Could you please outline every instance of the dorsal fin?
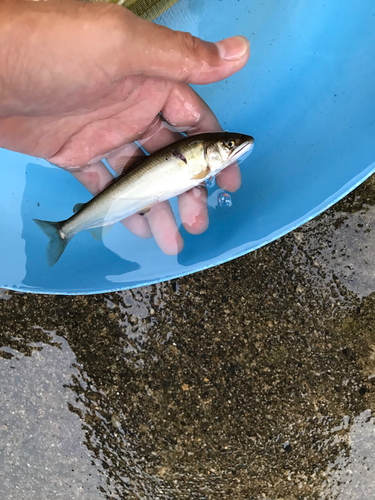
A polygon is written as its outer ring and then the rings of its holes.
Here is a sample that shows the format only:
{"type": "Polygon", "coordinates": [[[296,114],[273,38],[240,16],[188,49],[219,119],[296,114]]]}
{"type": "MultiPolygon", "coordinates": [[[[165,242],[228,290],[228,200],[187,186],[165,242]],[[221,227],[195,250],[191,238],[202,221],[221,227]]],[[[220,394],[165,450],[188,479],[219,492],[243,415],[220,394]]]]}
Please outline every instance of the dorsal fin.
{"type": "Polygon", "coordinates": [[[73,213],[76,213],[80,210],[87,204],[85,203],[77,203],[73,208],[73,213]]]}

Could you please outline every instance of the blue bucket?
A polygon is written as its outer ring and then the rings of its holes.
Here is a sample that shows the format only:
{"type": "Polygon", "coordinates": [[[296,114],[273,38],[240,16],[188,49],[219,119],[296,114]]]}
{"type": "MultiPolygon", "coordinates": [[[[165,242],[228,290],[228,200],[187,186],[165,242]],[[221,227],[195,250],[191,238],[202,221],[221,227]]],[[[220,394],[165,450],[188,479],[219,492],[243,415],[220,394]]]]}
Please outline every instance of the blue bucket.
{"type": "MultiPolygon", "coordinates": [[[[118,224],[102,242],[97,242],[87,233],[77,234],[56,266],[49,268],[46,261],[46,239],[31,219],[64,220],[75,204],[90,199],[90,195],[73,177],[45,161],[3,150],[0,154],[2,173],[0,207],[0,286],[28,292],[60,294],[88,294],[130,288],[174,278],[216,265],[245,254],[276,239],[319,214],[347,194],[375,171],[375,5],[373,0],[352,1],[268,0],[258,3],[245,0],[181,0],[156,21],[172,28],[188,31],[205,39],[214,41],[237,34],[244,34],[250,39],[252,55],[246,68],[226,81],[196,89],[212,108],[225,129],[254,135],[255,150],[241,165],[243,180],[242,188],[232,196],[232,207],[220,206],[217,201],[221,191],[215,186],[210,187],[209,198],[210,227],[202,236],[191,236],[181,229],[185,242],[184,252],[174,258],[161,253],[154,240],[139,240],[118,224]]],[[[171,203],[177,215],[176,199],[171,203]]]]}

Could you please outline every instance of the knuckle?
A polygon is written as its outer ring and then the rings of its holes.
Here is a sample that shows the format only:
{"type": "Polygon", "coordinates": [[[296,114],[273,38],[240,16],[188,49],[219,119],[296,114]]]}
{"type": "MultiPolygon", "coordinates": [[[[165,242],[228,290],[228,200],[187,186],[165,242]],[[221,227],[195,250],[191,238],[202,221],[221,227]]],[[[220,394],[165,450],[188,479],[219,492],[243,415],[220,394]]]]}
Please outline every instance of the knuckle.
{"type": "Polygon", "coordinates": [[[178,34],[180,46],[184,53],[186,53],[189,55],[195,55],[199,44],[198,39],[188,32],[178,32],[178,34]]]}
{"type": "Polygon", "coordinates": [[[189,33],[180,31],[176,33],[177,40],[177,44],[179,51],[180,56],[183,60],[179,67],[179,77],[180,81],[187,81],[191,76],[193,69],[194,63],[197,59],[199,52],[200,45],[198,39],[189,33]]]}
{"type": "Polygon", "coordinates": [[[192,61],[196,61],[199,57],[201,50],[201,44],[199,39],[195,37],[189,32],[178,32],[178,42],[180,49],[180,53],[188,60],[192,61]]]}

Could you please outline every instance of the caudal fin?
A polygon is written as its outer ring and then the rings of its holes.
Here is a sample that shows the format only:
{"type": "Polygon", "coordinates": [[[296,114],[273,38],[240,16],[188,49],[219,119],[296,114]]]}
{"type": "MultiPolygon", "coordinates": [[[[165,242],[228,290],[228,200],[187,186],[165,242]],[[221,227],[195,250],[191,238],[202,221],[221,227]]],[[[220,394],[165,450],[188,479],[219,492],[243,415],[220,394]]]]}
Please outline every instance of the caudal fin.
{"type": "Polygon", "coordinates": [[[64,239],[61,235],[61,230],[62,222],[52,222],[35,219],[32,220],[38,225],[45,235],[49,238],[49,242],[47,248],[47,259],[48,265],[52,267],[59,259],[64,251],[70,239],[66,237],[64,239]]]}

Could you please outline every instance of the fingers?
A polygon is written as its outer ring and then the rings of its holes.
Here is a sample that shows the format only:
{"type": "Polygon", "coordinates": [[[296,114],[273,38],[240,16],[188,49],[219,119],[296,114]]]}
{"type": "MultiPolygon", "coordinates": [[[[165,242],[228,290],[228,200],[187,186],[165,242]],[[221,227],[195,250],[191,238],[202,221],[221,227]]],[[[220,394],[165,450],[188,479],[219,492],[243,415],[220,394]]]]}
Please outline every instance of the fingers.
{"type": "MultiPolygon", "coordinates": [[[[179,232],[175,218],[169,202],[164,202],[152,208],[146,216],[155,239],[163,252],[169,255],[174,255],[178,253],[182,250],[184,242],[179,232]]],[[[197,187],[177,197],[181,220],[185,229],[192,234],[200,234],[206,230],[208,226],[207,191],[204,187],[197,187]]],[[[146,150],[151,153],[181,138],[182,135],[171,130],[163,120],[159,119],[144,135],[139,141],[146,150]]]]}
{"type": "Polygon", "coordinates": [[[158,116],[151,127],[146,131],[138,141],[141,146],[150,154],[172,143],[177,141],[183,137],[183,135],[176,131],[171,129],[169,125],[163,120],[158,116]]]}
{"type": "MultiPolygon", "coordinates": [[[[126,228],[137,236],[144,238],[154,237],[161,250],[168,255],[175,255],[182,250],[184,243],[177,226],[174,215],[169,202],[163,202],[152,208],[146,216],[135,214],[121,221],[126,228]]],[[[94,195],[100,192],[113,180],[113,176],[101,161],[94,161],[87,168],[76,171],[71,169],[72,175],[80,182],[94,195]]],[[[139,142],[151,153],[177,140],[182,135],[172,131],[157,117],[149,129],[144,133],[139,142]]],[[[145,156],[136,144],[127,144],[109,153],[106,159],[113,170],[120,173],[134,163],[145,156]]]]}
{"type": "Polygon", "coordinates": [[[162,114],[165,119],[169,123],[174,127],[180,128],[185,131],[188,135],[206,132],[223,131],[216,117],[212,111],[202,98],[188,85],[183,84],[175,84],[171,92],[162,109],[162,114]]]}
{"type": "Polygon", "coordinates": [[[162,202],[151,208],[150,212],[146,216],[153,235],[158,245],[163,252],[168,255],[176,255],[182,251],[184,244],[183,238],[179,232],[173,212],[169,202],[162,202]]]}
{"type": "MultiPolygon", "coordinates": [[[[175,255],[181,252],[184,246],[184,242],[177,225],[174,214],[169,202],[165,201],[154,206],[144,217],[148,223],[152,234],[161,250],[168,255],[175,255]]],[[[174,142],[182,137],[180,133],[170,130],[165,122],[159,117],[153,124],[143,135],[138,141],[147,152],[152,153],[174,142]]]]}
{"type": "MultiPolygon", "coordinates": [[[[153,234],[159,246],[166,254],[171,255],[178,253],[183,249],[183,240],[178,230],[177,224],[172,209],[167,201],[153,208],[146,216],[153,234]]],[[[205,187],[197,187],[177,197],[181,220],[184,227],[188,232],[195,235],[200,234],[206,230],[209,222],[207,204],[207,191],[205,187]]],[[[151,153],[181,138],[181,135],[171,130],[165,122],[160,119],[144,135],[139,141],[146,150],[151,153]]],[[[219,126],[217,121],[213,114],[205,110],[206,114],[209,118],[202,121],[203,125],[210,128],[219,126]]],[[[185,124],[190,122],[189,116],[183,116],[181,123],[185,124]]]]}
{"type": "Polygon", "coordinates": [[[216,177],[216,182],[218,186],[222,189],[232,192],[236,191],[240,188],[241,184],[241,172],[238,164],[236,163],[227,167],[219,173],[216,177]]]}
{"type": "Polygon", "coordinates": [[[247,63],[250,53],[249,41],[240,35],[215,43],[207,42],[193,36],[189,33],[174,31],[167,28],[138,18],[127,12],[123,17],[126,27],[125,35],[127,42],[122,45],[130,48],[123,51],[124,61],[124,66],[130,68],[131,74],[143,74],[149,76],[154,76],[178,82],[186,82],[194,84],[206,84],[221,80],[228,77],[238,71],[247,63]]]}
{"type": "MultiPolygon", "coordinates": [[[[186,84],[176,84],[162,109],[162,113],[168,124],[158,116],[138,141],[147,152],[152,153],[181,138],[181,134],[171,129],[168,123],[190,135],[203,132],[221,130],[218,120],[204,101],[186,84]]],[[[169,255],[174,255],[180,252],[184,245],[183,239],[179,232],[175,218],[169,202],[163,202],[152,208],[143,218],[138,213],[121,222],[133,233],[144,238],[154,236],[157,243],[163,252],[169,255]]],[[[206,230],[209,222],[207,204],[207,189],[200,186],[179,196],[178,201],[182,224],[186,230],[192,234],[200,234],[206,230]]],[[[72,174],[93,194],[100,192],[112,179],[112,175],[101,161],[91,164],[88,168],[72,174]]],[[[127,144],[113,151],[107,157],[108,164],[117,172],[127,167],[143,156],[142,151],[134,144],[127,144]]],[[[217,178],[217,182],[220,187],[229,191],[236,191],[242,182],[238,165],[232,165],[223,171],[217,178]]]]}
{"type": "Polygon", "coordinates": [[[178,201],[181,220],[185,229],[190,233],[196,235],[200,234],[207,230],[209,222],[207,203],[207,190],[203,185],[192,189],[178,197],[178,201]]]}
{"type": "Polygon", "coordinates": [[[131,232],[135,235],[144,239],[148,239],[152,237],[152,233],[148,221],[137,213],[121,221],[121,224],[125,227],[131,232]]]}
{"type": "MultiPolygon", "coordinates": [[[[191,87],[185,84],[176,84],[164,106],[162,113],[164,118],[172,125],[185,130],[188,135],[213,131],[221,131],[222,129],[215,115],[209,107],[191,87]]],[[[224,169],[217,177],[217,185],[223,189],[233,192],[239,189],[241,182],[241,173],[238,164],[234,164],[224,169]]]]}

